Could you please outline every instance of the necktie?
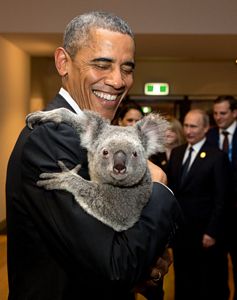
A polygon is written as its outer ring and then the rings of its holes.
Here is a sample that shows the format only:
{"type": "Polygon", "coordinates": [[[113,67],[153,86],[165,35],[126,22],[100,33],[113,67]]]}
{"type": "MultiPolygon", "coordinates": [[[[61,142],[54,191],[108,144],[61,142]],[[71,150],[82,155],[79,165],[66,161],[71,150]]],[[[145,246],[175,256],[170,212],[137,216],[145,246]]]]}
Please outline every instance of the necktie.
{"type": "Polygon", "coordinates": [[[229,147],[229,143],[228,138],[229,132],[225,131],[222,131],[222,133],[224,136],[223,144],[222,146],[222,150],[228,154],[229,147]]]}
{"type": "Polygon", "coordinates": [[[193,149],[191,146],[189,149],[189,153],[187,158],[182,167],[181,182],[182,183],[183,183],[186,176],[189,170],[189,167],[191,159],[193,149]]]}

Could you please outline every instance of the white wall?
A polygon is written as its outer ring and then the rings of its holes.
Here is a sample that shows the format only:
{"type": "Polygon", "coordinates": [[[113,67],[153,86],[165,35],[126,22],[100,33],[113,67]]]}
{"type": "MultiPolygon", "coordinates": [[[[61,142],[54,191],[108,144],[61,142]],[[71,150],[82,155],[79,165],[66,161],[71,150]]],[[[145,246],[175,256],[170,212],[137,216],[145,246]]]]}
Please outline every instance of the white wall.
{"type": "Polygon", "coordinates": [[[1,103],[0,116],[0,142],[1,148],[0,171],[0,222],[5,219],[5,184],[7,163],[9,158],[10,153],[14,145],[18,135],[25,122],[25,118],[29,101],[30,87],[30,57],[12,44],[0,37],[0,99],[1,103]]]}

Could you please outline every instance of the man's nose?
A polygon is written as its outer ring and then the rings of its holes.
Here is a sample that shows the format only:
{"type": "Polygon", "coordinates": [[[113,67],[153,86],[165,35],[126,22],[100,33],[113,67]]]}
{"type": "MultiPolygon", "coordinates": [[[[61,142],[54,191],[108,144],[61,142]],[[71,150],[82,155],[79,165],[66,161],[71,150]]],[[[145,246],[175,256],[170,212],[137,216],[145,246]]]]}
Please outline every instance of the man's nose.
{"type": "Polygon", "coordinates": [[[114,68],[108,75],[105,81],[106,84],[111,86],[115,88],[115,89],[119,89],[123,88],[125,84],[124,83],[123,74],[121,72],[120,68],[114,68]]]}

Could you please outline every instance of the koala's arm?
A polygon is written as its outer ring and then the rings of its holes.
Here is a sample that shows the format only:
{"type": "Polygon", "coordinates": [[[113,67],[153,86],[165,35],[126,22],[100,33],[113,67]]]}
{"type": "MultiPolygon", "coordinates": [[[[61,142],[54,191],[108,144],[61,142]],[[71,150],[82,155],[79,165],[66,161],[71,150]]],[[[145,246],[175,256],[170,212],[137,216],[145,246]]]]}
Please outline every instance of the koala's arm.
{"type": "Polygon", "coordinates": [[[90,181],[85,179],[78,175],[81,165],[77,165],[77,166],[70,170],[66,167],[62,161],[58,162],[60,169],[61,167],[62,172],[56,172],[44,173],[40,174],[40,179],[41,180],[37,181],[37,185],[46,189],[47,190],[64,190],[71,193],[79,204],[85,211],[99,220],[103,221],[105,218],[105,216],[103,218],[103,213],[105,214],[105,209],[103,209],[104,203],[106,200],[100,185],[95,182],[90,181]]]}
{"type": "Polygon", "coordinates": [[[77,201],[79,202],[80,197],[84,197],[93,200],[98,194],[98,185],[90,181],[84,179],[79,175],[77,174],[81,167],[80,164],[70,170],[66,167],[62,161],[59,161],[58,163],[62,171],[63,172],[56,172],[40,173],[40,180],[36,182],[39,187],[43,187],[48,190],[52,190],[56,189],[63,190],[67,191],[73,194],[77,201]]]}
{"type": "Polygon", "coordinates": [[[78,117],[76,114],[69,110],[65,108],[57,108],[59,109],[55,109],[48,111],[38,111],[31,113],[26,116],[26,123],[29,128],[33,129],[34,125],[38,123],[45,123],[51,121],[55,123],[59,123],[64,122],[70,125],[71,126],[76,127],[78,122],[78,117]]]}
{"type": "MultiPolygon", "coordinates": [[[[85,110],[79,114],[76,114],[69,110],[65,108],[59,108],[48,111],[39,111],[28,114],[26,118],[26,124],[31,130],[36,124],[40,123],[53,122],[57,124],[64,122],[72,127],[76,131],[78,135],[84,134],[86,135],[91,132],[97,132],[98,128],[101,128],[108,124],[109,124],[109,120],[104,119],[97,113],[91,111],[85,110]]],[[[93,139],[93,137],[88,137],[89,139],[93,139]]]]}

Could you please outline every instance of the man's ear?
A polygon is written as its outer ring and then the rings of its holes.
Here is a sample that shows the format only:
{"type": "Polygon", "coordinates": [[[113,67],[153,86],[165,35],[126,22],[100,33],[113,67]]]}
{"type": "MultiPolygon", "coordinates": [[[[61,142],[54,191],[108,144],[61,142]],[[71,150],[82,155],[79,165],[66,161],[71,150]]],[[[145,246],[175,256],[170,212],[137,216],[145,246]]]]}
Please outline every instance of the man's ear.
{"type": "Polygon", "coordinates": [[[237,109],[234,109],[233,112],[234,117],[236,120],[237,116],[237,109]]]}
{"type": "Polygon", "coordinates": [[[64,77],[68,72],[68,63],[70,59],[69,55],[68,54],[65,50],[64,48],[60,47],[56,49],[55,54],[55,65],[60,76],[64,77]]]}

